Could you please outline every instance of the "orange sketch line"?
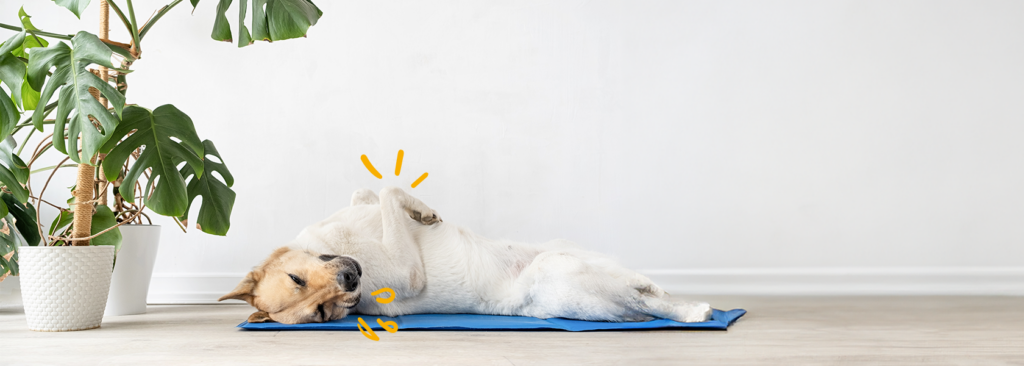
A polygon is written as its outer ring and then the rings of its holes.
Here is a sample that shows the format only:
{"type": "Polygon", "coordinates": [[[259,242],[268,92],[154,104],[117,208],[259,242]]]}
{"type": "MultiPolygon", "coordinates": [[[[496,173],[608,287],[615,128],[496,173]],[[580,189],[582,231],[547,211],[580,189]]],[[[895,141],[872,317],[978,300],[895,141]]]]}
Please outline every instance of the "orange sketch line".
{"type": "Polygon", "coordinates": [[[361,159],[364,165],[369,171],[372,174],[378,179],[382,179],[382,175],[377,171],[371,163],[366,155],[365,154],[361,156],[361,159]]]}
{"type": "Polygon", "coordinates": [[[401,169],[404,155],[404,151],[403,150],[399,150],[398,152],[395,171],[395,176],[399,176],[401,169]]]}
{"type": "Polygon", "coordinates": [[[376,298],[376,301],[380,303],[385,304],[392,302],[395,298],[395,293],[393,289],[387,288],[383,288],[371,293],[371,296],[376,296],[385,292],[389,294],[389,297],[385,298],[376,298]]]}
{"type": "Polygon", "coordinates": [[[416,188],[423,180],[427,178],[428,174],[428,173],[424,172],[417,180],[415,180],[411,185],[412,188],[416,188]]]}
{"type": "Polygon", "coordinates": [[[396,322],[394,321],[386,321],[388,322],[383,321],[379,318],[377,318],[377,321],[380,326],[385,330],[390,333],[396,333],[398,330],[398,326],[396,322]]]}
{"type": "MultiPolygon", "coordinates": [[[[357,326],[361,333],[366,337],[371,340],[375,341],[379,341],[379,337],[375,333],[363,319],[359,316],[357,326]]],[[[397,323],[396,326],[397,328],[397,323]]]]}

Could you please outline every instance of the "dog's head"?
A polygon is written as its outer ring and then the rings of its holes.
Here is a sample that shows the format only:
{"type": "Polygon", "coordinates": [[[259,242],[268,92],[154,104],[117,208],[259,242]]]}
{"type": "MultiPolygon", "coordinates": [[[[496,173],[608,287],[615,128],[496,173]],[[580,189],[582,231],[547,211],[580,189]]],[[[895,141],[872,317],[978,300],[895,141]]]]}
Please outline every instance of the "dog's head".
{"type": "Polygon", "coordinates": [[[271,254],[269,258],[247,275],[245,279],[231,292],[217,300],[236,299],[245,301],[260,310],[250,316],[248,321],[252,323],[272,321],[288,324],[323,322],[343,318],[348,314],[349,309],[357,305],[360,299],[359,286],[362,269],[355,259],[345,256],[322,255],[314,252],[283,247],[271,254]]]}

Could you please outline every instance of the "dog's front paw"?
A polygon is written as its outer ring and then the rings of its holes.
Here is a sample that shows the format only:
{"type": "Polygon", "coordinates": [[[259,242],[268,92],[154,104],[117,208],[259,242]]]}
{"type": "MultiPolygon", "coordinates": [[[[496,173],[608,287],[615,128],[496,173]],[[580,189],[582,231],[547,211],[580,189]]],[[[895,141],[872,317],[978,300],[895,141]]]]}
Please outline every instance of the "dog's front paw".
{"type": "Polygon", "coordinates": [[[411,217],[415,220],[425,225],[431,225],[438,222],[444,222],[435,210],[429,210],[429,212],[425,214],[418,211],[411,211],[411,217]]]}
{"type": "Polygon", "coordinates": [[[710,320],[712,313],[712,309],[709,303],[695,302],[693,303],[687,303],[682,305],[677,308],[679,311],[681,319],[677,319],[677,321],[690,323],[697,322],[704,322],[710,320]]]}
{"type": "Polygon", "coordinates": [[[431,212],[429,216],[424,215],[420,221],[422,223],[425,225],[431,225],[438,222],[442,222],[443,221],[436,211],[431,210],[431,212]]]}

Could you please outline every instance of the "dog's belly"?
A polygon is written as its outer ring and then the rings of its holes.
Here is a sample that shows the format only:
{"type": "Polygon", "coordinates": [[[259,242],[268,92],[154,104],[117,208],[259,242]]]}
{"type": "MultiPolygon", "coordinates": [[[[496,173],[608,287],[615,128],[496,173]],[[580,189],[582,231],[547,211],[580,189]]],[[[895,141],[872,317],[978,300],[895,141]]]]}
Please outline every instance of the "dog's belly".
{"type": "Polygon", "coordinates": [[[416,246],[420,248],[426,284],[419,293],[402,296],[387,304],[378,303],[371,294],[382,288],[405,289],[414,278],[400,274],[410,272],[408,268],[395,268],[383,247],[383,230],[379,207],[362,205],[343,209],[322,222],[307,227],[294,242],[294,247],[330,254],[351,256],[360,263],[364,271],[360,287],[362,300],[355,309],[359,313],[390,316],[420,313],[455,313],[516,314],[528,301],[528,291],[518,279],[539,253],[565,245],[557,241],[538,246],[509,241],[488,239],[452,225],[450,230],[421,230],[416,235],[416,246]]]}
{"type": "Polygon", "coordinates": [[[371,292],[387,284],[377,284],[374,278],[367,278],[369,286],[362,290],[364,298],[356,308],[359,313],[390,316],[426,313],[468,313],[516,315],[526,303],[528,290],[518,281],[521,274],[539,252],[530,248],[501,246],[507,251],[514,249],[515,253],[495,255],[493,249],[481,252],[481,247],[488,248],[487,242],[475,247],[461,247],[464,243],[448,241],[445,245],[423,250],[423,260],[427,281],[422,291],[414,296],[401,297],[386,305],[372,300],[371,292]]]}

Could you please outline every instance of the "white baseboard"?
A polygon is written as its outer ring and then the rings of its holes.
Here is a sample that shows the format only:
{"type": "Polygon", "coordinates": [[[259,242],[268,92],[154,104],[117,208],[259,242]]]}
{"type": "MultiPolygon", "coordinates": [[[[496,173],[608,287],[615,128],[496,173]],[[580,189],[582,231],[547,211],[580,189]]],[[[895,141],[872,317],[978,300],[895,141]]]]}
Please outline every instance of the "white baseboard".
{"type": "Polygon", "coordinates": [[[1009,295],[1024,296],[1024,267],[922,267],[856,268],[735,268],[680,270],[669,269],[640,271],[669,292],[675,294],[731,295],[1009,295]]]}
{"type": "MultiPolygon", "coordinates": [[[[674,294],[724,295],[970,295],[1001,295],[1024,296],[1024,267],[919,267],[855,268],[735,268],[678,270],[674,269],[640,270],[667,291],[674,294]]],[[[154,276],[149,297],[150,303],[214,303],[217,298],[233,289],[245,275],[241,274],[158,274],[154,276]]]]}
{"type": "MultiPolygon", "coordinates": [[[[732,268],[710,269],[656,269],[640,270],[671,294],[726,295],[824,295],[828,296],[861,295],[999,295],[1024,296],[1024,267],[926,267],[856,268],[732,268]]],[[[245,275],[244,273],[158,273],[153,276],[147,301],[152,304],[214,304],[218,298],[233,289],[245,275]]],[[[16,276],[0,282],[0,304],[8,305],[20,291],[16,276]]],[[[242,303],[236,300],[229,300],[222,303],[242,303]]]]}
{"type": "Polygon", "coordinates": [[[217,302],[218,298],[228,293],[237,286],[247,273],[157,273],[153,275],[147,300],[148,304],[204,304],[227,303],[245,303],[238,300],[227,300],[223,302],[217,302]]]}

